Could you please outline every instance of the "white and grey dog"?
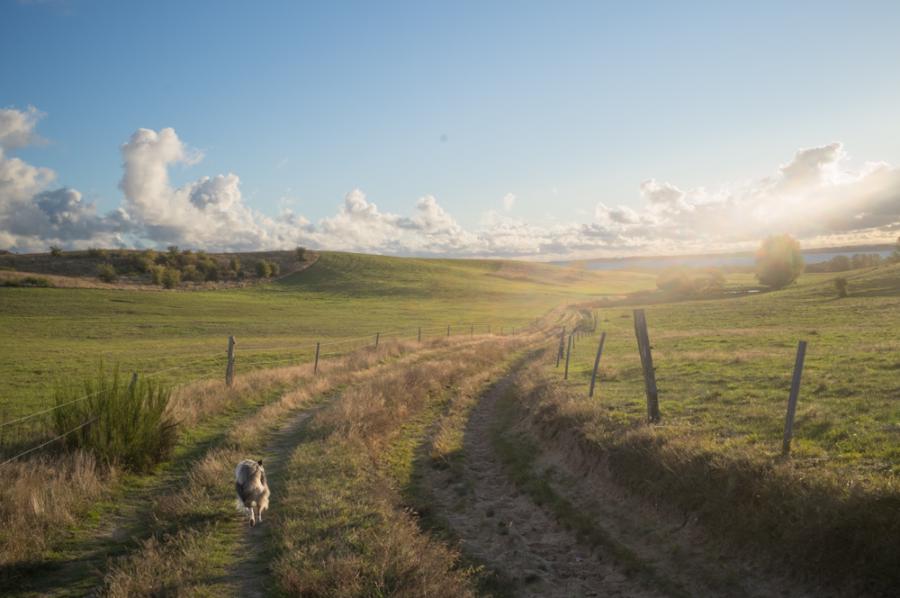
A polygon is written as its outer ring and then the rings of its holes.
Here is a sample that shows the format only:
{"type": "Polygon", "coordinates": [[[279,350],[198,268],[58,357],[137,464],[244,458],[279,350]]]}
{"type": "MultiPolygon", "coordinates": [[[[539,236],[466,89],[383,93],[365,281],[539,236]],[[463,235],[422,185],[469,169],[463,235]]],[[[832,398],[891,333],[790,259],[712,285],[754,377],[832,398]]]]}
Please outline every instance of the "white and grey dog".
{"type": "Polygon", "coordinates": [[[249,510],[251,526],[255,526],[257,521],[262,522],[262,513],[268,509],[270,492],[266,479],[265,471],[262,465],[262,460],[256,461],[245,459],[238,464],[235,471],[236,487],[239,508],[245,511],[249,510]]]}

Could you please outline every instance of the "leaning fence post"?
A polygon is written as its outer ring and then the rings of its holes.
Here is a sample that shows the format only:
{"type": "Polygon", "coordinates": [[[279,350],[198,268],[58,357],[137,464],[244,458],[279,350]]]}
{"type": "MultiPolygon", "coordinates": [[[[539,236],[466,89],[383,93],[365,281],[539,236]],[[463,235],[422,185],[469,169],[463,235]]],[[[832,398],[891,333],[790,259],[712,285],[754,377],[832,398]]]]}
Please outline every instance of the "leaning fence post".
{"type": "Polygon", "coordinates": [[[314,366],[314,374],[317,374],[320,350],[320,342],[317,342],[316,345],[315,357],[314,366]]]}
{"type": "Polygon", "coordinates": [[[595,386],[595,382],[597,374],[605,339],[607,333],[602,332],[593,368],[589,391],[589,398],[593,397],[595,386]]]}
{"type": "Polygon", "coordinates": [[[634,323],[643,372],[647,402],[648,421],[652,423],[660,421],[660,416],[658,400],[658,391],[656,383],[651,350],[644,309],[635,309],[634,314],[634,323]]]}
{"type": "Polygon", "coordinates": [[[573,346],[573,340],[574,332],[569,335],[568,340],[568,347],[566,353],[564,379],[567,380],[568,376],[569,365],[570,357],[571,350],[573,346]]]}
{"type": "Polygon", "coordinates": [[[473,336],[474,334],[474,326],[473,324],[470,328],[470,336],[473,336]]]}
{"type": "Polygon", "coordinates": [[[491,332],[491,326],[492,325],[488,324],[487,331],[487,332],[490,336],[491,332]]]}
{"type": "Polygon", "coordinates": [[[447,337],[450,337],[450,325],[448,325],[447,330],[447,337]]]}
{"type": "Polygon", "coordinates": [[[229,336],[228,343],[226,374],[226,385],[229,387],[233,386],[234,378],[235,352],[235,344],[236,344],[234,336],[229,336]]]}
{"type": "Polygon", "coordinates": [[[418,327],[417,337],[417,341],[420,342],[421,342],[421,327],[418,327]]]}
{"type": "Polygon", "coordinates": [[[376,334],[375,341],[375,348],[377,349],[379,343],[380,333],[381,332],[377,332],[376,334]]]}
{"type": "Polygon", "coordinates": [[[797,403],[798,399],[807,343],[806,341],[801,340],[798,345],[789,398],[785,423],[782,452],[782,455],[786,457],[790,454],[793,429],[797,403]]]}

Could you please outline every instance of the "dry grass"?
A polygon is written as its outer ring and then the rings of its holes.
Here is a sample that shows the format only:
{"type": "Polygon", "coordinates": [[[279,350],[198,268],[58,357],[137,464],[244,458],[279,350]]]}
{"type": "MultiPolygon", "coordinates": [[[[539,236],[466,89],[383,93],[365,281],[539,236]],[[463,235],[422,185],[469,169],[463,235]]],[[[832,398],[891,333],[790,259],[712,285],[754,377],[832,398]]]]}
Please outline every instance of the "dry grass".
{"type": "Polygon", "coordinates": [[[847,587],[849,592],[878,594],[900,584],[900,517],[900,487],[896,479],[839,476],[835,472],[776,458],[736,445],[724,452],[721,446],[677,426],[650,426],[622,418],[598,401],[586,401],[580,391],[548,377],[546,363],[537,363],[518,379],[517,396],[528,426],[537,436],[569,456],[575,466],[594,468],[601,464],[616,482],[634,492],[680,512],[693,514],[714,537],[744,547],[752,547],[783,564],[788,563],[800,571],[847,587]]]}
{"type": "MultiPolygon", "coordinates": [[[[232,472],[235,463],[251,454],[258,454],[274,424],[282,421],[293,412],[312,405],[338,386],[358,383],[380,376],[383,368],[403,368],[408,361],[418,359],[417,349],[425,354],[445,347],[443,340],[421,344],[409,342],[383,344],[377,351],[366,349],[321,364],[326,372],[311,378],[311,370],[306,366],[269,371],[269,378],[290,389],[273,402],[266,405],[234,425],[221,444],[209,450],[192,465],[178,489],[157,498],[153,506],[154,536],[112,564],[105,578],[105,593],[112,596],[150,596],[173,591],[215,595],[218,591],[215,580],[226,576],[226,568],[233,556],[233,538],[221,532],[238,524],[234,509],[232,472]],[[198,553],[187,559],[189,567],[183,564],[185,551],[192,553],[197,549],[198,553]],[[203,545],[217,547],[218,551],[209,552],[203,557],[203,545]],[[162,571],[159,577],[147,573],[154,570],[162,571]]],[[[248,385],[261,384],[262,372],[255,372],[242,382],[248,385]]],[[[214,395],[202,394],[199,409],[205,412],[214,395]]]]}
{"type": "MultiPolygon", "coordinates": [[[[526,338],[478,341],[353,384],[312,420],[305,440],[292,456],[287,485],[272,527],[277,554],[274,570],[280,590],[291,595],[318,596],[381,596],[474,595],[473,572],[461,566],[459,553],[420,531],[416,516],[406,508],[401,489],[408,483],[416,448],[423,443],[430,427],[445,411],[458,409],[455,404],[460,397],[468,399],[500,369],[526,338]]],[[[456,443],[448,432],[444,443],[456,443]]]]}
{"type": "MultiPolygon", "coordinates": [[[[40,454],[4,466],[5,483],[0,490],[0,565],[20,565],[39,558],[54,548],[65,533],[80,525],[88,511],[100,500],[110,497],[120,491],[118,470],[100,464],[91,456],[82,452],[49,456],[40,454]]],[[[344,383],[346,378],[323,376],[313,378],[310,365],[253,371],[236,377],[234,386],[226,389],[219,380],[202,381],[179,388],[170,400],[170,412],[183,428],[188,429],[239,405],[247,396],[257,396],[276,387],[293,388],[228,433],[224,446],[204,456],[188,473],[188,482],[178,494],[167,496],[156,504],[157,515],[171,521],[181,513],[213,510],[208,497],[221,491],[222,480],[230,480],[230,469],[239,450],[250,446],[266,432],[270,422],[311,399],[336,383],[344,383]]],[[[377,352],[365,350],[319,363],[324,371],[344,372],[367,368],[379,361],[407,353],[415,347],[412,343],[383,344],[377,352]]]]}
{"type": "Polygon", "coordinates": [[[50,548],[59,531],[73,526],[94,501],[104,496],[108,488],[118,477],[118,470],[99,467],[92,456],[81,451],[57,457],[37,457],[24,462],[14,462],[4,467],[4,484],[0,489],[0,566],[28,561],[36,558],[50,548]]]}

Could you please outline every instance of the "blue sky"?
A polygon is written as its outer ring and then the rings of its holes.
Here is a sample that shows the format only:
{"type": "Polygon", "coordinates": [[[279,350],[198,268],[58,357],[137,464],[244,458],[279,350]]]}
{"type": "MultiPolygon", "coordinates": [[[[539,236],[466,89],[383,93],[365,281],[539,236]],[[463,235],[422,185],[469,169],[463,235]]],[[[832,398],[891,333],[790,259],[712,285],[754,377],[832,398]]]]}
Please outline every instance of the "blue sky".
{"type": "MultiPolygon", "coordinates": [[[[361,234],[356,249],[402,253],[550,255],[554,251],[579,254],[723,247],[728,243],[700,229],[688,243],[671,232],[665,243],[650,243],[647,228],[684,230],[682,219],[659,228],[665,212],[641,183],[651,179],[684,194],[678,205],[698,205],[740,187],[742,196],[752,195],[800,150],[843,144],[831,162],[859,179],[867,175],[864,162],[900,163],[900,3],[775,2],[491,3],[108,2],[87,0],[20,2],[0,0],[0,108],[41,111],[33,132],[43,140],[5,150],[30,165],[54,170],[54,186],[76,189],[101,214],[139,200],[122,196],[123,146],[136,130],[173,128],[182,144],[203,153],[203,160],[166,163],[172,190],[205,176],[233,173],[240,178],[241,204],[274,218],[287,206],[308,222],[309,245],[329,241],[319,222],[339,216],[354,189],[404,232],[437,224],[412,224],[420,198],[432,196],[456,228],[443,245],[393,245],[361,234]],[[506,234],[542,236],[541,246],[500,248],[494,241],[506,234]],[[595,243],[556,240],[590,226],[602,228],[595,243]],[[473,240],[490,228],[503,233],[479,244],[473,240]],[[618,220],[602,210],[633,210],[618,220]],[[516,196],[508,210],[502,203],[507,193],[516,196]]],[[[861,233],[846,226],[792,231],[820,243],[831,239],[889,237],[894,231],[889,216],[861,233]]],[[[25,234],[12,232],[8,244],[26,247],[25,234]]],[[[96,241],[59,236],[76,244],[96,241]]],[[[893,170],[877,190],[893,183],[893,170]]],[[[749,243],[755,230],[735,240],[749,243]]],[[[132,243],[135,232],[116,237],[132,243]]],[[[269,237],[293,242],[282,232],[269,237]]],[[[870,210],[884,213],[883,200],[870,210]]]]}

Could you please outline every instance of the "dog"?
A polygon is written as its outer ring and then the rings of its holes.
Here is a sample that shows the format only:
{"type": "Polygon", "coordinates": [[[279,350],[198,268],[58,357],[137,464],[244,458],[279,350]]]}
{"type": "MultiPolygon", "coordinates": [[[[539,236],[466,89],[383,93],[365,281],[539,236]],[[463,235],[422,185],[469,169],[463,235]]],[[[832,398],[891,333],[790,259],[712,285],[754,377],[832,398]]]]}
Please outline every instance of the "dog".
{"type": "Polygon", "coordinates": [[[268,509],[270,492],[267,482],[262,460],[256,461],[245,459],[238,464],[235,471],[235,483],[238,499],[238,508],[245,512],[249,509],[250,523],[251,527],[255,526],[257,522],[262,522],[262,513],[268,509]]]}

